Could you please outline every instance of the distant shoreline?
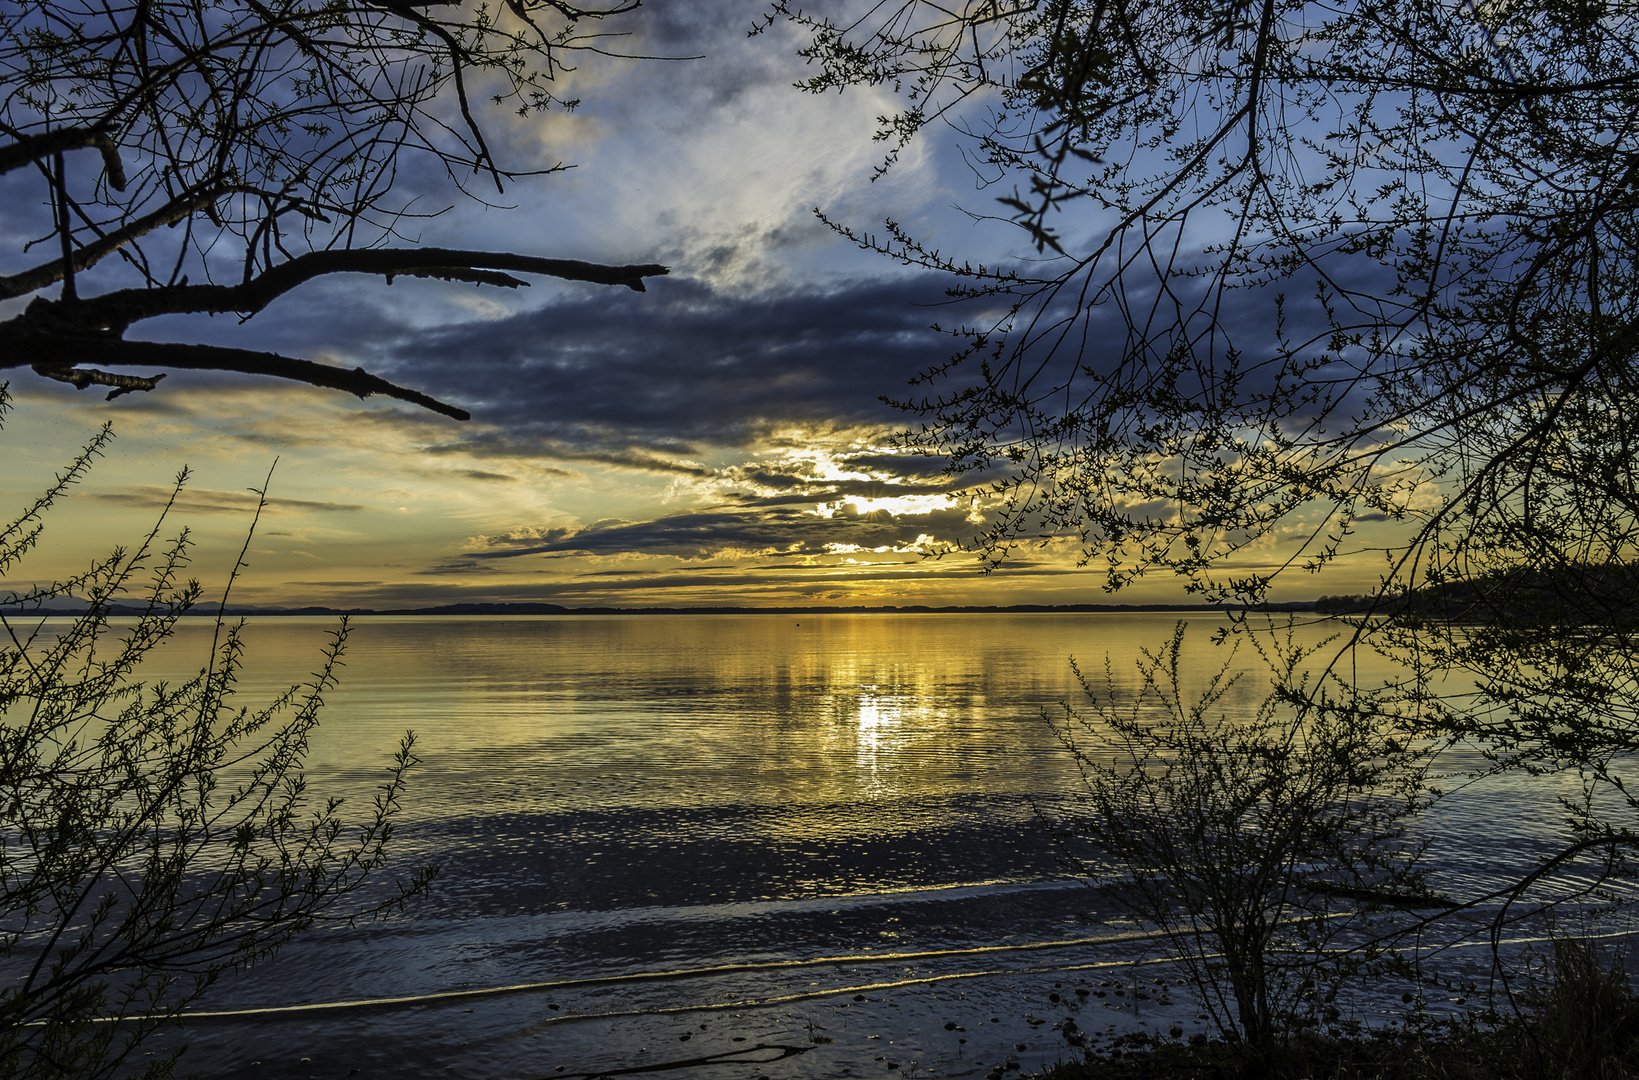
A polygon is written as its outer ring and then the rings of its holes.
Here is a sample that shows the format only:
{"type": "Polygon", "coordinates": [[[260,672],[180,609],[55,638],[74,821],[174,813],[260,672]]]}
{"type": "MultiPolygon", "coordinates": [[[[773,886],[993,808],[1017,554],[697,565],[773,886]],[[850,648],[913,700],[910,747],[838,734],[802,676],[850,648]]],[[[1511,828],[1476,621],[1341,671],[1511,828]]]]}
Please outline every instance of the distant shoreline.
{"type": "MultiPolygon", "coordinates": [[[[1183,604],[950,605],[802,606],[775,606],[763,607],[721,606],[569,607],[544,603],[467,603],[399,609],[334,608],[321,606],[285,607],[229,605],[223,614],[234,616],[346,616],[350,617],[560,615],[810,615],[841,614],[1001,614],[1024,613],[1064,614],[1087,613],[1217,613],[1246,610],[1237,605],[1183,604]]],[[[71,617],[83,615],[87,607],[30,609],[14,606],[0,611],[9,616],[38,617],[71,617]]],[[[1252,610],[1263,612],[1309,612],[1315,610],[1316,601],[1299,601],[1265,605],[1252,610]]],[[[187,617],[215,617],[219,611],[214,605],[201,603],[183,614],[187,617]]],[[[145,610],[136,606],[111,605],[108,614],[115,616],[138,616],[145,610]]]]}

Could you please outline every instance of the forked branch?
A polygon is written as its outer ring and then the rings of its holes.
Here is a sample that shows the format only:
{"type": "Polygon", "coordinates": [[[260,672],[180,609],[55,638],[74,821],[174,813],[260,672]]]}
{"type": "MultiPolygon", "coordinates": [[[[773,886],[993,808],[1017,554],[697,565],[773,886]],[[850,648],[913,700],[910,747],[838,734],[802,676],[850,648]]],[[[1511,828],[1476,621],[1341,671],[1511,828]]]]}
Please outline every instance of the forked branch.
{"type": "Polygon", "coordinates": [[[286,379],[366,397],[381,393],[463,421],[471,414],[425,394],[392,383],[358,368],[350,370],[268,352],[198,344],[178,344],[123,340],[122,334],[135,322],[162,315],[234,312],[247,317],[265,309],[273,300],[316,277],[345,272],[378,274],[390,281],[397,276],[433,277],[515,288],[529,284],[506,270],[645,290],[644,278],[667,275],[669,268],[655,264],[614,266],[514,254],[427,249],[371,249],[309,252],[239,285],[182,285],[165,288],[120,290],[84,300],[33,300],[23,314],[0,323],[0,368],[29,366],[40,375],[84,389],[92,385],[111,386],[110,399],[138,390],[152,390],[163,375],[133,376],[81,365],[147,366],[240,372],[286,379]]]}

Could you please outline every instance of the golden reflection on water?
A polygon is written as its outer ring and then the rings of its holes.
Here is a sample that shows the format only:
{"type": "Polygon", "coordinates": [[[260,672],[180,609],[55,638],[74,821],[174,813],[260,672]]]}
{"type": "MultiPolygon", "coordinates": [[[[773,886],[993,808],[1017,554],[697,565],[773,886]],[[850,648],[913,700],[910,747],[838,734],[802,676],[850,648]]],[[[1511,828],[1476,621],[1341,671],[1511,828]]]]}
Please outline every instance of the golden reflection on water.
{"type": "MultiPolygon", "coordinates": [[[[1168,613],[1101,614],[618,616],[463,618],[372,617],[355,620],[340,685],[330,692],[308,765],[316,789],[369,794],[401,732],[414,728],[424,765],[408,807],[412,819],[506,811],[761,805],[793,809],[758,821],[774,835],[816,827],[804,806],[829,816],[833,834],[898,828],[906,807],[970,796],[1043,796],[1066,790],[1073,775],[1042,713],[1062,713],[1062,702],[1085,703],[1067,662],[1073,655],[1101,693],[1107,657],[1117,696],[1136,689],[1139,649],[1162,647],[1179,616],[1168,613]]],[[[251,704],[314,672],[332,619],[300,617],[251,619],[241,697],[251,704]]],[[[186,621],[143,674],[175,681],[195,671],[209,649],[211,626],[204,619],[186,621]]],[[[1185,698],[1203,688],[1227,655],[1209,642],[1219,617],[1192,613],[1182,668],[1185,698]]],[[[1255,707],[1267,687],[1254,652],[1244,647],[1234,665],[1249,674],[1223,704],[1229,710],[1255,707]]],[[[1342,669],[1363,685],[1378,686],[1396,674],[1390,662],[1362,650],[1342,669]]],[[[1336,632],[1335,624],[1298,626],[1295,641],[1310,646],[1336,632]]],[[[1454,800],[1452,813],[1495,813],[1495,798],[1454,800]]]]}
{"type": "MultiPolygon", "coordinates": [[[[1165,613],[1097,615],[596,616],[501,618],[356,618],[338,688],[327,696],[326,755],[342,759],[380,733],[411,725],[448,750],[527,745],[546,737],[641,733],[659,723],[679,734],[679,722],[704,721],[687,736],[710,741],[714,726],[736,711],[781,736],[780,756],[804,752],[787,737],[823,742],[827,723],[841,719],[865,746],[885,748],[896,730],[925,750],[936,731],[981,738],[1007,731],[1020,717],[1038,724],[1040,709],[1080,697],[1067,664],[1072,655],[1098,680],[1107,654],[1119,685],[1132,686],[1139,647],[1163,645],[1178,616],[1165,613]]],[[[287,617],[250,620],[243,690],[247,698],[311,676],[333,619],[287,617]]],[[[147,678],[183,678],[202,662],[211,636],[208,620],[187,621],[149,665],[147,678]]],[[[1185,677],[1202,683],[1222,654],[1207,641],[1219,618],[1191,615],[1185,677]]],[[[743,752],[744,725],[721,749],[743,752]]],[[[1299,632],[1317,640],[1329,631],[1311,627],[1299,632]]]]}

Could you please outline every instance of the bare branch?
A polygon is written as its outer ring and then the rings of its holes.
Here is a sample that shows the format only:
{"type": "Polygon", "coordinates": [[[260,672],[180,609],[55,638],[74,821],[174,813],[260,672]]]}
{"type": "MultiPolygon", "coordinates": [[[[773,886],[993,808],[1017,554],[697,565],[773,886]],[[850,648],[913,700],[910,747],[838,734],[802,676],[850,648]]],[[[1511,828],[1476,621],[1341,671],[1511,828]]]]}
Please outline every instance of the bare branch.
{"type": "MultiPolygon", "coordinates": [[[[215,188],[174,199],[158,209],[131,222],[125,226],[75,250],[72,261],[73,269],[77,272],[88,268],[125,245],[156,229],[174,224],[209,206],[232,189],[215,188]]],[[[62,280],[64,273],[64,261],[58,258],[14,275],[0,277],[0,300],[23,296],[62,280]]]]}
{"type": "Polygon", "coordinates": [[[91,385],[102,385],[114,387],[105,399],[110,400],[137,390],[150,391],[156,388],[159,381],[166,377],[163,372],[150,377],[117,374],[94,369],[56,366],[42,363],[32,365],[34,371],[43,377],[71,384],[82,390],[91,385]]]}
{"type": "MultiPolygon", "coordinates": [[[[56,215],[45,234],[13,251],[14,258],[49,240],[58,250],[49,261],[0,275],[0,300],[34,296],[24,313],[0,322],[0,368],[33,366],[43,376],[79,386],[105,385],[120,393],[152,388],[153,378],[94,367],[138,363],[265,374],[353,392],[388,394],[463,419],[465,412],[368,375],[249,349],[126,342],[123,333],[140,320],[171,314],[235,313],[248,318],[314,277],[338,273],[423,277],[519,289],[535,274],[645,291],[644,278],[668,273],[659,265],[612,266],[515,254],[388,247],[405,241],[407,221],[444,212],[394,190],[404,156],[424,155],[444,170],[459,196],[475,197],[462,178],[469,169],[497,180],[557,170],[504,169],[491,152],[482,123],[486,102],[527,114],[574,107],[559,78],[569,55],[606,52],[596,24],[636,9],[636,0],[584,6],[571,0],[507,0],[502,22],[442,0],[250,0],[200,20],[189,5],[108,6],[95,0],[44,0],[40,33],[26,20],[0,39],[0,172],[39,169],[56,215]],[[89,171],[62,168],[64,154],[89,147],[101,153],[108,180],[87,183],[89,171]],[[484,97],[467,93],[477,71],[486,76],[484,97]],[[61,294],[47,300],[40,291],[61,284],[61,294]],[[95,296],[85,275],[97,266],[95,296]]],[[[27,223],[13,235],[37,235],[32,205],[20,202],[4,212],[27,223]]]]}
{"type": "Polygon", "coordinates": [[[427,248],[323,251],[304,254],[237,286],[187,285],[168,288],[123,290],[85,301],[59,313],[62,318],[75,319],[88,328],[122,331],[134,322],[164,314],[233,312],[248,315],[261,311],[281,295],[319,276],[346,272],[382,275],[390,282],[399,275],[463,280],[514,288],[528,283],[499,271],[514,271],[607,285],[623,285],[635,291],[646,291],[643,278],[665,276],[670,268],[655,264],[610,266],[573,260],[551,259],[509,253],[474,252],[427,248]]]}
{"type": "Polygon", "coordinates": [[[0,174],[16,169],[66,151],[95,147],[101,154],[109,183],[116,191],[125,191],[127,181],[116,143],[104,132],[96,129],[75,127],[61,129],[34,136],[19,135],[16,142],[0,147],[0,174]]]}
{"type": "MultiPolygon", "coordinates": [[[[69,341],[44,339],[13,341],[0,356],[0,368],[31,366],[44,375],[83,387],[94,384],[115,385],[100,378],[101,372],[76,372],[75,364],[94,363],[115,366],[161,366],[180,369],[226,371],[280,378],[328,389],[342,390],[362,398],[380,394],[402,400],[459,420],[470,419],[469,412],[408,388],[399,386],[358,368],[350,370],[271,353],[206,345],[124,341],[110,336],[69,341]]],[[[132,385],[121,391],[153,387],[132,385]]],[[[164,376],[155,376],[147,380],[151,384],[164,376]]]]}

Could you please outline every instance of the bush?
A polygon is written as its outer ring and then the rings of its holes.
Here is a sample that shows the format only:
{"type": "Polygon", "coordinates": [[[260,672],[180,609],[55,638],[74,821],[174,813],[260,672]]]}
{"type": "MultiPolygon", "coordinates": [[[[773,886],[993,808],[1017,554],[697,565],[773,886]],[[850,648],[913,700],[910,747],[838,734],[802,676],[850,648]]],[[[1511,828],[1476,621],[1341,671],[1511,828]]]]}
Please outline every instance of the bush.
{"type": "MultiPolygon", "coordinates": [[[[0,597],[0,1007],[0,1074],[23,1077],[100,1077],[138,1069],[133,1053],[153,1030],[176,1018],[224,973],[264,960],[314,922],[384,915],[427,886],[431,868],[368,896],[363,889],[384,860],[413,756],[413,735],[406,734],[370,807],[348,822],[339,799],[317,800],[309,793],[302,772],[308,741],[341,661],[347,634],[345,620],[326,643],[313,678],[256,707],[239,704],[235,689],[243,655],[242,625],[217,616],[211,654],[198,674],[180,685],[144,684],[139,665],[200,599],[200,584],[183,578],[190,546],[187,532],[161,543],[164,515],[133,551],[118,550],[71,580],[0,597]],[[79,599],[87,606],[65,626],[39,616],[52,604],[79,599]],[[116,603],[133,604],[138,614],[117,624],[111,614],[116,603]]],[[[111,437],[106,426],[42,497],[0,531],[0,574],[12,573],[40,536],[42,514],[79,479],[111,437]]],[[[175,1054],[144,1061],[142,1076],[165,1076],[175,1068],[175,1054]]]]}
{"type": "Polygon", "coordinates": [[[1428,752],[1404,739],[1392,718],[1339,703],[1302,671],[1311,651],[1293,646],[1290,633],[1247,634],[1269,674],[1269,688],[1254,707],[1226,707],[1243,675],[1230,673],[1236,646],[1191,703],[1182,689],[1185,624],[1179,623],[1166,647],[1141,653],[1139,690],[1124,704],[1111,671],[1102,697],[1075,668],[1091,708],[1047,718],[1079,767],[1080,781],[1067,808],[1050,819],[1074,868],[1088,877],[1107,904],[1164,934],[1221,1032],[1262,1058],[1287,1034],[1338,1017],[1331,1001],[1342,982],[1391,959],[1363,943],[1374,908],[1435,905],[1416,866],[1423,847],[1409,839],[1403,826],[1427,801],[1428,752]]]}
{"type": "Polygon", "coordinates": [[[1221,1080],[1239,1075],[1254,1080],[1605,1080],[1639,1076],[1639,999],[1631,989],[1620,954],[1607,959],[1591,941],[1557,936],[1539,967],[1540,983],[1524,996],[1522,1011],[1504,1018],[1485,1010],[1445,1021],[1369,1031],[1356,1038],[1293,1038],[1269,1060],[1248,1060],[1243,1048],[1218,1042],[1190,1046],[1128,1036],[1078,1062],[1059,1065],[1043,1073],[1043,1080],[1221,1080]]]}
{"type": "Polygon", "coordinates": [[[1552,1076],[1617,1078],[1639,1074],[1639,998],[1635,997],[1621,952],[1607,958],[1592,940],[1555,935],[1544,961],[1546,981],[1524,994],[1526,1011],[1515,1023],[1526,1059],[1534,1059],[1540,1073],[1552,1076]]]}

